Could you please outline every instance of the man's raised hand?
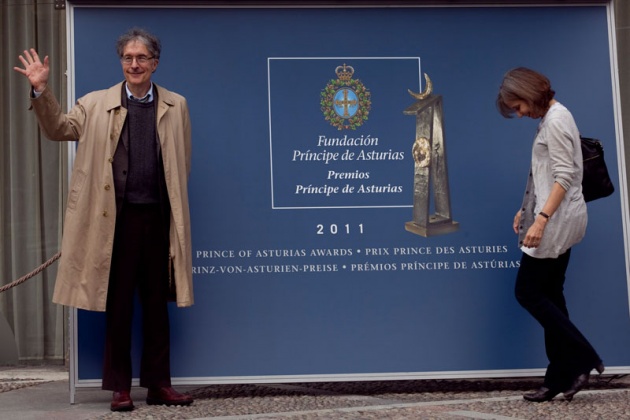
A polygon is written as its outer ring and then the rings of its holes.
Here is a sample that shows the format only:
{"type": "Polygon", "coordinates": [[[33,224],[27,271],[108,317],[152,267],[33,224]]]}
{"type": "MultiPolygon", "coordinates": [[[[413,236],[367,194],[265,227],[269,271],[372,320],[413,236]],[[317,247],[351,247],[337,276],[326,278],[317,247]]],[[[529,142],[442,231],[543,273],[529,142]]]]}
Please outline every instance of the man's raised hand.
{"type": "Polygon", "coordinates": [[[45,88],[48,81],[50,68],[48,56],[44,56],[43,64],[37,52],[33,47],[29,50],[25,50],[23,54],[18,57],[24,66],[24,68],[14,67],[14,70],[24,75],[28,79],[30,83],[37,92],[42,92],[45,88]]]}

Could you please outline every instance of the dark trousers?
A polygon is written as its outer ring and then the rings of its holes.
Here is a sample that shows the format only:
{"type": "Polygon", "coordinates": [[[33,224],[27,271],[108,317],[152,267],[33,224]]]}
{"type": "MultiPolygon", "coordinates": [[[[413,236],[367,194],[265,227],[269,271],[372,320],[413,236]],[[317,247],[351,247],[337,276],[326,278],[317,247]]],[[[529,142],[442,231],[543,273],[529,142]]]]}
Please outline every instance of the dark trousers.
{"type": "Polygon", "coordinates": [[[142,309],[143,348],[140,375],[140,386],[148,388],[170,386],[170,345],[168,307],[168,223],[164,221],[159,205],[147,204],[125,204],[117,218],[106,310],[106,335],[103,370],[103,389],[115,391],[125,391],[131,388],[132,373],[131,358],[131,342],[134,295],[137,290],[142,309]]]}
{"type": "Polygon", "coordinates": [[[545,344],[546,352],[549,362],[545,377],[544,386],[552,390],[562,392],[569,389],[576,377],[584,373],[588,373],[602,361],[589,342],[570,320],[563,291],[566,270],[570,259],[570,249],[557,258],[537,259],[523,253],[516,281],[515,294],[518,301],[540,324],[544,329],[545,344]]]}

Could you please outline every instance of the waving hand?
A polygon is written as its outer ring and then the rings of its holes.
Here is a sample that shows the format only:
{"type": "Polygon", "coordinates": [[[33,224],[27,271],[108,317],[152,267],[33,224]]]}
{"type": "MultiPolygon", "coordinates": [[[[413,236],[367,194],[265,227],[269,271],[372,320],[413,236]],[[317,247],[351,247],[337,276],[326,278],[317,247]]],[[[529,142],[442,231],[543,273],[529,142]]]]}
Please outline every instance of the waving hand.
{"type": "Polygon", "coordinates": [[[40,92],[44,90],[48,81],[50,68],[48,56],[45,56],[43,63],[41,61],[37,52],[33,47],[29,50],[31,51],[25,50],[23,54],[18,57],[24,66],[24,68],[14,67],[14,70],[24,75],[29,81],[36,91],[40,92]]]}

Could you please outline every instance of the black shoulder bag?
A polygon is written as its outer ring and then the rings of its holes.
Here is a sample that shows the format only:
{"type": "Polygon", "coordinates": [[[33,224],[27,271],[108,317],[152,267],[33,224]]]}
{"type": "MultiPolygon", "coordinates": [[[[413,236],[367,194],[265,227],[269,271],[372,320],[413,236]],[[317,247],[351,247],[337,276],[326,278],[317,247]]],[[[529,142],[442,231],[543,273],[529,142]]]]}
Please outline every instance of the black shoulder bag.
{"type": "Polygon", "coordinates": [[[586,202],[609,196],[614,192],[614,187],[610,178],[604,158],[604,153],[603,146],[600,140],[584,137],[580,137],[583,157],[583,179],[582,183],[583,195],[586,202]]]}

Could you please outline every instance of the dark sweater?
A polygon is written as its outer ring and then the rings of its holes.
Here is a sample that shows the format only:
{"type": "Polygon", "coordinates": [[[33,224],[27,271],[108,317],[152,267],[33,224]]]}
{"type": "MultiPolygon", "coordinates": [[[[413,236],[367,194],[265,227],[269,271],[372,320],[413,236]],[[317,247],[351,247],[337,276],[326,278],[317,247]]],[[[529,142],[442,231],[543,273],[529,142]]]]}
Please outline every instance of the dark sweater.
{"type": "Polygon", "coordinates": [[[129,169],[126,183],[125,200],[131,203],[160,203],[158,170],[158,148],[156,130],[156,120],[155,101],[148,103],[142,103],[132,100],[127,100],[128,113],[129,153],[129,169]]]}

